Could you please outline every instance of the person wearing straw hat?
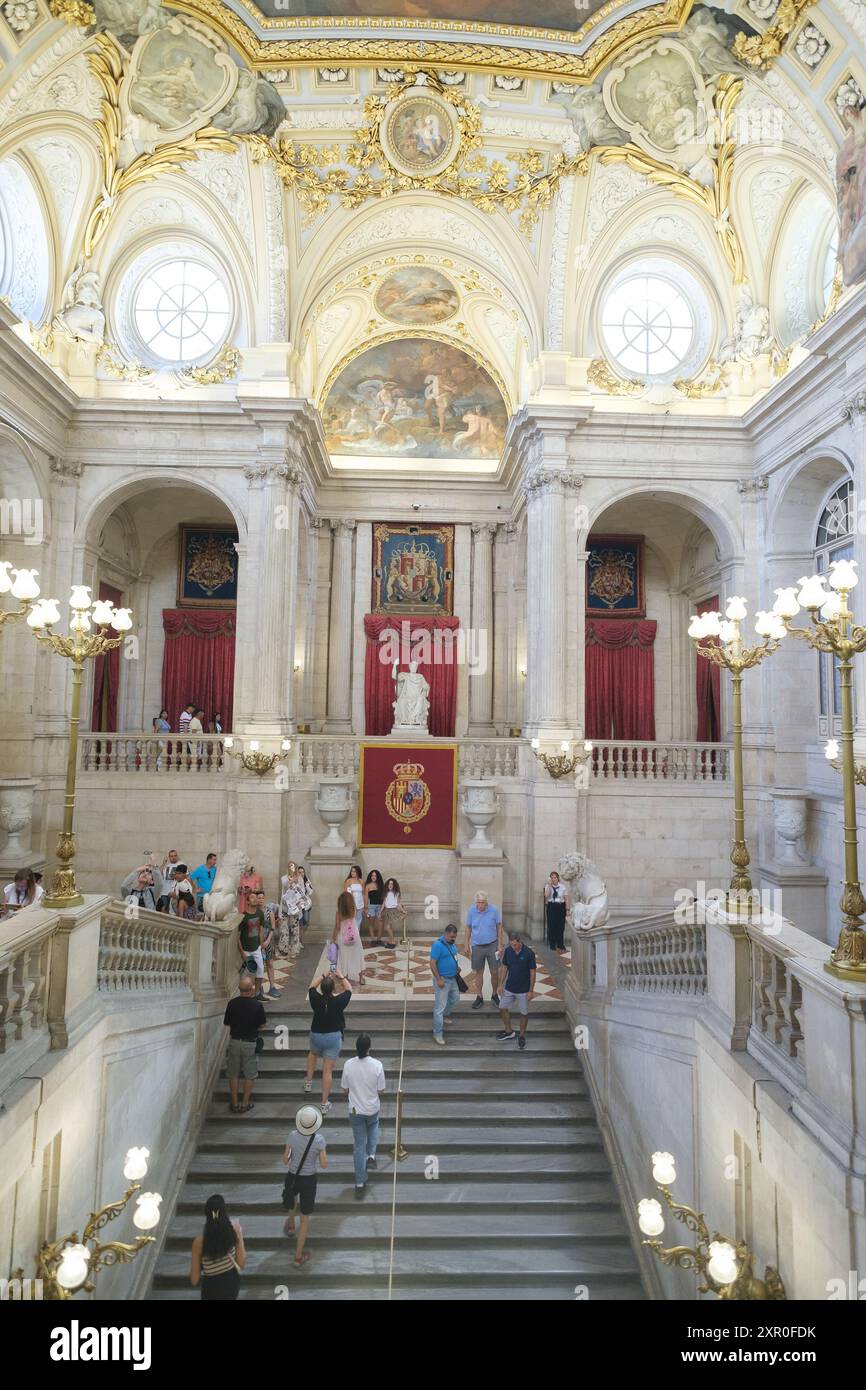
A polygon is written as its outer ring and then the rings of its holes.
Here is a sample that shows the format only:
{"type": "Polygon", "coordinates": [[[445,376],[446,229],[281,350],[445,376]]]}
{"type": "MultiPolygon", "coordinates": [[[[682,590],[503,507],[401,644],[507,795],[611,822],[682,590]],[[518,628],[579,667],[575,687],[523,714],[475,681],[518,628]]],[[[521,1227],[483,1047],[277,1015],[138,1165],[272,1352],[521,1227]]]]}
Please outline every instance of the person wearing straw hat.
{"type": "Polygon", "coordinates": [[[326,1142],[321,1130],[323,1119],[321,1110],[316,1105],[306,1104],[296,1112],[294,1128],[288,1136],[282,1160],[288,1167],[282,1195],[283,1207],[288,1213],[284,1226],[285,1233],[290,1239],[295,1233],[294,1213],[296,1204],[300,1207],[300,1221],[295,1250],[294,1266],[299,1269],[309,1261],[311,1255],[305,1248],[310,1219],[315,1207],[318,1167],[327,1168],[326,1142]]]}

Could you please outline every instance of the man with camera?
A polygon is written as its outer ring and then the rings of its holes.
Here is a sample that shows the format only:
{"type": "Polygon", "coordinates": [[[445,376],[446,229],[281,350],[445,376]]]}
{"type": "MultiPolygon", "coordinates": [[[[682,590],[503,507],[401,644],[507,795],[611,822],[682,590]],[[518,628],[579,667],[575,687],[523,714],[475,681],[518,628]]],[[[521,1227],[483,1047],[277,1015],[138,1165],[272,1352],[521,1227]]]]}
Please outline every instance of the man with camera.
{"type": "Polygon", "coordinates": [[[157,911],[159,901],[165,890],[163,875],[150,856],[149,862],[132,871],[123,882],[121,889],[121,897],[126,901],[139,907],[157,911]]]}

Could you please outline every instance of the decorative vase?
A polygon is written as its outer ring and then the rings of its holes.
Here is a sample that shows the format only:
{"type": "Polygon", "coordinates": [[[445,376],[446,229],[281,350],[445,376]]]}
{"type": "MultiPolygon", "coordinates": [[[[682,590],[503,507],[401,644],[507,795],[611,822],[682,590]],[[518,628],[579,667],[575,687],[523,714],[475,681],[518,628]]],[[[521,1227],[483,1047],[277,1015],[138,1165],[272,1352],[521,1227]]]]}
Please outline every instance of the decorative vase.
{"type": "Polygon", "coordinates": [[[36,780],[29,778],[9,778],[0,782],[0,825],[7,834],[7,840],[0,856],[0,860],[15,867],[23,866],[31,851],[30,832],[33,810],[33,796],[36,780]]]}
{"type": "Polygon", "coordinates": [[[341,849],[346,848],[346,844],[339,831],[339,827],[348,815],[351,808],[351,789],[352,779],[346,776],[332,776],[319,781],[315,808],[328,829],[328,835],[320,842],[320,848],[341,849]]]}
{"type": "Polygon", "coordinates": [[[487,834],[487,829],[499,811],[499,802],[497,794],[497,784],[489,780],[467,779],[463,785],[463,795],[462,810],[474,829],[474,836],[467,846],[468,850],[491,850],[495,847],[487,834]]]}
{"type": "Polygon", "coordinates": [[[772,791],[775,836],[776,840],[776,863],[801,866],[811,863],[805,844],[805,835],[807,819],[807,796],[805,792],[794,789],[777,788],[772,791]]]}

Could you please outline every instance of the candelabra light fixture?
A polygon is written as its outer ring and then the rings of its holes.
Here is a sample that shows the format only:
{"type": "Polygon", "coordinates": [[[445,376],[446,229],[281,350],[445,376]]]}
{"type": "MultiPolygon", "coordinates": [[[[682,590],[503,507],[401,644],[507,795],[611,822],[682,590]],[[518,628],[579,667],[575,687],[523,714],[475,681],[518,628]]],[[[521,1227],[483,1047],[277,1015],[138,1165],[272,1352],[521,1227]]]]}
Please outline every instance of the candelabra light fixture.
{"type": "Polygon", "coordinates": [[[0,629],[7,622],[11,623],[26,617],[30,611],[33,603],[40,596],[40,589],[36,580],[37,570],[15,569],[9,561],[0,561],[0,596],[8,594],[22,604],[17,610],[7,610],[0,607],[0,629]]]}
{"type": "Polygon", "coordinates": [[[866,904],[859,878],[855,788],[866,781],[866,769],[858,768],[854,759],[854,724],[852,686],[854,656],[866,650],[866,628],[855,624],[847,598],[858,581],[855,562],[843,559],[831,561],[829,572],[801,578],[796,586],[778,589],[773,611],[784,624],[787,631],[820,652],[832,654],[839,663],[841,712],[839,740],[830,740],[825,751],[828,761],[841,772],[843,781],[843,828],[845,875],[840,903],[842,922],[838,943],[824,966],[828,971],[842,978],[866,981],[866,932],[861,921],[866,904]],[[810,627],[793,627],[790,623],[801,609],[805,609],[810,619],[810,627]]]}
{"type": "Polygon", "coordinates": [[[705,1277],[698,1292],[715,1294],[721,1300],[748,1301],[784,1301],[787,1297],[783,1281],[774,1266],[766,1266],[763,1279],[754,1274],[755,1255],[745,1242],[734,1240],[718,1232],[710,1233],[704,1215],[674,1200],[669,1186],[677,1179],[674,1157],[665,1151],[652,1154],[652,1174],[661,1196],[673,1216],[698,1238],[694,1246],[681,1245],[665,1247],[659,1238],[666,1227],[662,1204],[657,1198],[644,1198],[638,1204],[638,1225],[647,1239],[641,1242],[654,1252],[664,1265],[693,1270],[705,1277]]]}
{"type": "Polygon", "coordinates": [[[592,753],[593,745],[589,740],[583,741],[582,748],[572,754],[572,741],[564,740],[560,743],[560,751],[555,754],[541,751],[540,739],[536,737],[531,740],[531,747],[535,757],[541,762],[551,777],[556,780],[574,772],[580,764],[585,763],[592,753]]]}
{"type": "Polygon", "coordinates": [[[776,612],[757,612],[754,629],[763,642],[754,646],[744,646],[741,624],[748,614],[744,598],[733,596],[727,602],[724,619],[719,611],[692,616],[688,630],[698,655],[731,673],[734,794],[734,837],[730,857],[733,869],[726,900],[726,910],[735,916],[751,916],[755,909],[755,899],[749,871],[750,856],[745,836],[744,787],[742,728],[742,683],[744,671],[756,666],[778,648],[786,633],[784,622],[776,612]]]}
{"type": "Polygon", "coordinates": [[[72,861],[75,855],[74,819],[78,734],[82,677],[85,662],[117,647],[132,626],[131,610],[124,608],[116,609],[106,600],[91,601],[89,586],[73,585],[69,601],[70,615],[68,636],[53,632],[52,627],[61,620],[58,600],[41,598],[30,607],[25,620],[36,638],[72,663],[72,698],[63,819],[56,852],[60,865],[53,871],[50,889],[43,901],[45,907],[64,909],[80,905],[85,901],[77,889],[72,861]],[[117,635],[108,635],[109,626],[117,635]]]}
{"type": "Polygon", "coordinates": [[[286,755],[291,751],[291,740],[286,737],[282,738],[279,751],[264,752],[258,740],[250,740],[248,746],[249,751],[243,746],[235,749],[233,736],[227,736],[223,742],[224,750],[232,757],[238,760],[245,769],[262,777],[273,770],[277,765],[286,761],[286,755]]]}
{"type": "MultiPolygon", "coordinates": [[[[36,1256],[36,1280],[41,1281],[42,1297],[47,1300],[69,1300],[82,1290],[91,1294],[95,1289],[95,1277],[101,1269],[132,1262],[140,1251],[156,1239],[148,1233],[158,1226],[162,1196],[154,1192],[141,1193],[137,1198],[132,1222],[141,1233],[132,1244],[118,1241],[102,1243],[97,1238],[99,1232],[124,1211],[141,1186],[140,1180],[146,1175],[149,1152],[146,1148],[132,1148],[127,1152],[123,1172],[130,1185],[119,1201],[107,1204],[91,1214],[79,1239],[77,1231],[58,1240],[44,1243],[36,1256]]],[[[24,1269],[18,1269],[11,1277],[23,1281],[24,1269]]]]}

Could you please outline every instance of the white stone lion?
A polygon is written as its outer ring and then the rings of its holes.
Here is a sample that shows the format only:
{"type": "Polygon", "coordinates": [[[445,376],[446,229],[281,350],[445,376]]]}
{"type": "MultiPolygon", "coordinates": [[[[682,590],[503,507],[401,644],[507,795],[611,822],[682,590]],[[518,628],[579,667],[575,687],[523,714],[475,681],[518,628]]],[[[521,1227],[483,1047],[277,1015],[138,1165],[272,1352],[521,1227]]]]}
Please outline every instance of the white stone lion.
{"type": "Polygon", "coordinates": [[[245,852],[239,849],[234,849],[227,852],[219,861],[212,889],[203,896],[203,910],[206,919],[211,922],[223,921],[237,910],[237,900],[239,881],[247,860],[245,852]]]}
{"type": "Polygon", "coordinates": [[[603,925],[609,918],[609,906],[606,885],[595,864],[584,855],[574,852],[561,857],[557,870],[561,880],[568,884],[571,898],[570,915],[571,925],[576,929],[587,929],[603,925]]]}

